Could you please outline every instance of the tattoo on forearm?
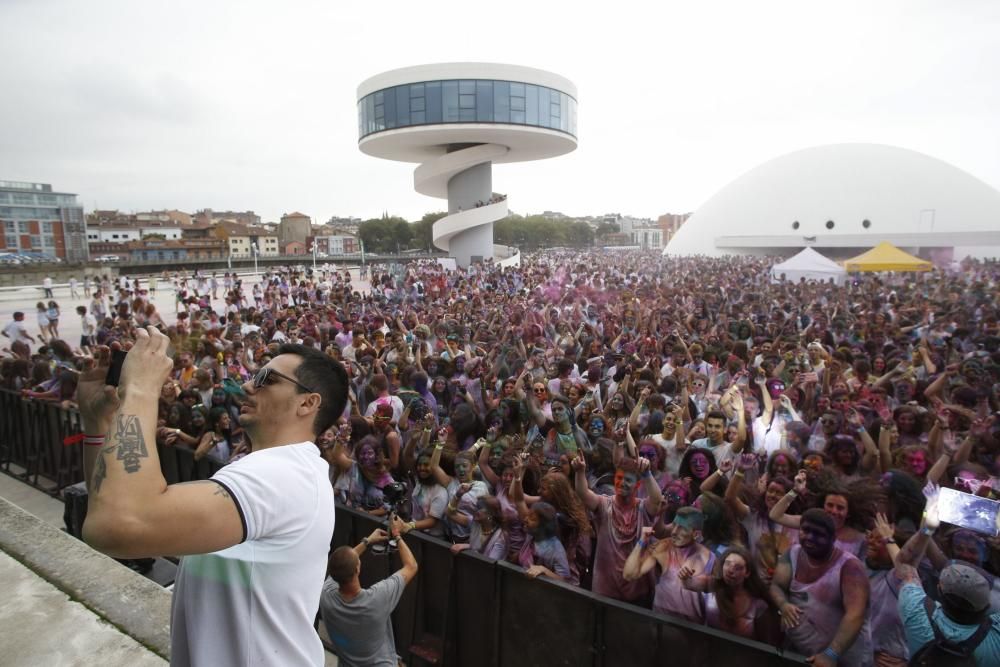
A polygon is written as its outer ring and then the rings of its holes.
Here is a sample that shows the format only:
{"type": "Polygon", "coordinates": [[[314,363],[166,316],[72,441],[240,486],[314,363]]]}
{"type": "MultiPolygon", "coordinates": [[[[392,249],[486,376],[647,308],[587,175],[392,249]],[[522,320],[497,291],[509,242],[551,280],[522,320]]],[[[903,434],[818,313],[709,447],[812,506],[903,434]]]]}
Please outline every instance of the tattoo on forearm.
{"type": "Polygon", "coordinates": [[[102,448],[98,455],[93,474],[90,493],[96,495],[100,490],[101,485],[107,474],[107,467],[104,455],[104,448],[102,448]]]}
{"type": "Polygon", "coordinates": [[[122,461],[126,473],[134,473],[139,471],[141,467],[141,460],[148,457],[148,451],[143,435],[139,418],[134,415],[119,415],[116,420],[117,460],[122,461]]]}

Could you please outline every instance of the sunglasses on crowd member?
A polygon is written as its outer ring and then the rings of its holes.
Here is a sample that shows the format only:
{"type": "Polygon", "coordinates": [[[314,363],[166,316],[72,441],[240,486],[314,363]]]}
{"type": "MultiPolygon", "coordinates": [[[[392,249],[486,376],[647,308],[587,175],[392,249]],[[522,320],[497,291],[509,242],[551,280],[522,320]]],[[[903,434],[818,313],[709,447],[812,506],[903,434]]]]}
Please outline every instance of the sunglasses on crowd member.
{"type": "Polygon", "coordinates": [[[545,394],[547,390],[543,387],[534,387],[533,389],[533,393],[538,394],[545,394]]]}

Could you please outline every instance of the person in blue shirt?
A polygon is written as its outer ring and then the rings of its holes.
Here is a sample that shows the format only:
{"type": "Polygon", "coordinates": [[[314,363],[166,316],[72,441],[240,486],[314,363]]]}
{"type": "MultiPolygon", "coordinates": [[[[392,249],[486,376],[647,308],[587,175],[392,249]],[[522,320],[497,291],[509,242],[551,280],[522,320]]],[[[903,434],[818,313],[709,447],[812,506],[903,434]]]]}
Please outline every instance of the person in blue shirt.
{"type": "MultiPolygon", "coordinates": [[[[916,568],[908,563],[909,558],[897,558],[895,569],[897,575],[903,582],[898,599],[898,606],[910,655],[915,655],[922,647],[936,639],[930,619],[946,639],[958,644],[975,633],[985,619],[989,618],[991,627],[972,652],[977,664],[983,666],[1000,665],[1000,614],[990,614],[990,584],[980,572],[970,565],[958,562],[950,564],[942,570],[938,583],[939,602],[935,602],[929,619],[925,601],[926,595],[916,568]]],[[[934,501],[930,498],[920,532],[910,540],[916,540],[923,536],[928,537],[937,529],[939,521],[934,501]]]]}

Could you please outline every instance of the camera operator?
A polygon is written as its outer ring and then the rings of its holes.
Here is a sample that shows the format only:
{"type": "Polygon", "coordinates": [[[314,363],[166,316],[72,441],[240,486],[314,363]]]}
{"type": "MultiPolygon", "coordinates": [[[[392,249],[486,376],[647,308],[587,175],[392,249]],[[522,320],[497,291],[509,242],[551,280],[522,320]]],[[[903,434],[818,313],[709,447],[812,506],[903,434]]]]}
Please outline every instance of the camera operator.
{"type": "Polygon", "coordinates": [[[379,666],[394,667],[398,664],[390,615],[399,601],[407,584],[414,578],[418,570],[417,562],[401,535],[409,531],[409,526],[393,514],[390,521],[390,530],[397,545],[402,567],[391,576],[366,589],[361,588],[360,581],[361,564],[360,557],[370,545],[388,541],[389,537],[385,530],[377,529],[355,547],[342,546],[336,549],[329,559],[328,574],[322,593],[320,607],[327,632],[336,649],[340,666],[379,666]]]}

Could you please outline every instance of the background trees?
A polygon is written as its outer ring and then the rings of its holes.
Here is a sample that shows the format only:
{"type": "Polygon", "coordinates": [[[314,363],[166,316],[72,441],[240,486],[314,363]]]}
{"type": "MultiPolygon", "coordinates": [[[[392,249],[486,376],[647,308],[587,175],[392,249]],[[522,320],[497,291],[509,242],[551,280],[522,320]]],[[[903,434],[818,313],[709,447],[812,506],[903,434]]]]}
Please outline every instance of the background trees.
{"type": "MultiPolygon", "coordinates": [[[[551,247],[564,247],[587,248],[594,244],[595,230],[585,222],[568,219],[551,220],[539,215],[523,217],[514,213],[494,224],[494,241],[499,244],[516,246],[528,250],[551,247]]],[[[359,227],[359,234],[367,252],[388,253],[409,250],[437,251],[432,242],[432,224],[448,214],[444,212],[429,212],[417,221],[411,223],[398,216],[384,216],[363,221],[359,227]]],[[[604,223],[597,229],[604,233],[617,231],[617,226],[604,223]]]]}

